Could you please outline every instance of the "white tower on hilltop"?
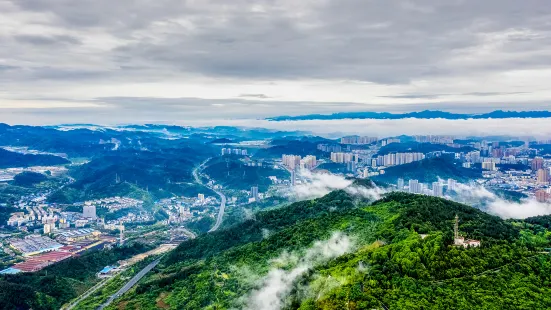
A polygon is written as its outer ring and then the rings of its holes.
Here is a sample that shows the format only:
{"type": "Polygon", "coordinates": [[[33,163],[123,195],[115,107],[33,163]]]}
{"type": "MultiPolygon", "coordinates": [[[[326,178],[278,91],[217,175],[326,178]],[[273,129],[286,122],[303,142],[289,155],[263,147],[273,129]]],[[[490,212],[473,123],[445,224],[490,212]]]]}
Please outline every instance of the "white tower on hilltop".
{"type": "Polygon", "coordinates": [[[458,224],[459,219],[457,213],[455,217],[454,228],[454,238],[455,240],[459,239],[458,224]]]}

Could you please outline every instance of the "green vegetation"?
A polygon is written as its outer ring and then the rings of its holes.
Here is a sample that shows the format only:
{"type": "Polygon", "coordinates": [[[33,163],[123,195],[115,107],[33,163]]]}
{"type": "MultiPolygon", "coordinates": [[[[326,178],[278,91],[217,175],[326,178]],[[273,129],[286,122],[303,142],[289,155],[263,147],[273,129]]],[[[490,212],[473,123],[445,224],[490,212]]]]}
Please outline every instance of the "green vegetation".
{"type": "Polygon", "coordinates": [[[74,168],[70,173],[77,181],[48,197],[51,202],[62,203],[72,203],[85,200],[117,196],[122,196],[134,198],[150,202],[155,199],[177,196],[194,196],[202,190],[193,181],[191,173],[193,169],[202,158],[198,155],[182,156],[190,151],[186,149],[177,149],[163,152],[131,151],[114,152],[110,155],[99,157],[84,165],[74,168]]]}
{"type": "Polygon", "coordinates": [[[43,155],[25,154],[21,153],[13,152],[0,148],[0,168],[22,167],[39,166],[49,166],[66,164],[70,163],[68,160],[62,157],[51,155],[43,155]]]}
{"type": "Polygon", "coordinates": [[[187,227],[191,230],[197,233],[205,233],[209,231],[212,227],[214,225],[215,221],[213,218],[205,216],[206,217],[202,217],[199,219],[189,223],[185,226],[187,227]]]}
{"type": "Polygon", "coordinates": [[[15,176],[13,181],[13,185],[25,187],[29,187],[47,180],[48,178],[46,175],[39,173],[29,171],[25,171],[15,176]]]}
{"type": "Polygon", "coordinates": [[[14,212],[21,211],[17,209],[12,207],[4,207],[0,206],[0,227],[4,226],[7,221],[10,217],[10,214],[14,212]]]}
{"type": "Polygon", "coordinates": [[[383,309],[383,305],[391,309],[539,309],[551,307],[551,257],[541,251],[551,243],[551,233],[540,225],[519,221],[505,221],[468,206],[438,198],[402,193],[393,193],[378,201],[371,203],[340,190],[319,199],[299,202],[282,208],[257,213],[254,218],[222,231],[211,233],[183,243],[162,262],[157,270],[138,285],[136,289],[112,305],[110,309],[124,306],[128,309],[229,309],[242,308],[248,304],[248,299],[271,269],[280,268],[280,273],[295,272],[301,268],[297,262],[317,240],[326,240],[337,230],[354,241],[349,253],[336,258],[314,264],[292,282],[287,294],[282,296],[286,309],[383,309]],[[482,247],[476,248],[454,247],[452,230],[455,214],[460,217],[459,229],[462,235],[482,241],[482,247]]]}
{"type": "Polygon", "coordinates": [[[123,287],[126,282],[155,259],[158,258],[155,256],[151,256],[133,265],[111,279],[106,279],[107,283],[88,297],[80,302],[78,304],[74,309],[77,310],[94,310],[107,301],[111,295],[115,294],[119,289],[123,287]]]}
{"type": "Polygon", "coordinates": [[[105,266],[114,264],[121,260],[149,250],[150,246],[139,244],[109,250],[104,250],[87,253],[81,256],[66,260],[35,273],[26,273],[14,275],[6,275],[0,276],[0,309],[33,309],[37,310],[44,309],[58,309],[65,303],[81,294],[97,282],[96,273],[105,266]]]}
{"type": "Polygon", "coordinates": [[[464,182],[481,177],[480,171],[463,168],[460,163],[446,157],[437,157],[435,158],[430,158],[402,165],[395,166],[385,169],[385,173],[375,178],[377,180],[390,183],[395,183],[395,179],[402,178],[407,181],[411,179],[416,179],[424,183],[428,183],[438,181],[438,178],[445,179],[451,178],[460,182],[464,182]]]}
{"type": "Polygon", "coordinates": [[[321,170],[326,170],[332,173],[346,173],[347,171],[347,169],[346,164],[329,162],[331,163],[323,163],[317,166],[316,170],[320,171],[321,170]]]}
{"type": "Polygon", "coordinates": [[[241,190],[249,190],[253,186],[258,186],[260,191],[265,191],[272,183],[268,176],[275,176],[279,179],[284,179],[290,177],[287,171],[279,169],[275,169],[271,166],[265,165],[261,167],[257,166],[249,166],[244,162],[233,156],[225,156],[223,157],[214,158],[207,162],[206,167],[203,172],[218,183],[227,188],[241,190]]]}
{"type": "Polygon", "coordinates": [[[264,149],[260,149],[255,155],[256,158],[280,158],[283,154],[301,155],[299,156],[314,155],[319,158],[328,156],[327,154],[317,149],[317,145],[328,140],[316,139],[310,141],[306,139],[301,140],[276,140],[273,142],[271,147],[264,149]]]}

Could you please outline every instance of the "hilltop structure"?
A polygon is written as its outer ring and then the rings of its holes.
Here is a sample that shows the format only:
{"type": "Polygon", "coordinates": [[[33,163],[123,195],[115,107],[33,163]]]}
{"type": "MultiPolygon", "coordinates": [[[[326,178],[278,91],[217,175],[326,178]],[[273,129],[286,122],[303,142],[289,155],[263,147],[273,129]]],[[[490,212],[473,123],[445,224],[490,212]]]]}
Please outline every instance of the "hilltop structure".
{"type": "Polygon", "coordinates": [[[454,227],[454,245],[457,246],[463,246],[464,248],[473,247],[479,247],[482,243],[478,240],[470,239],[466,239],[463,237],[459,235],[459,231],[458,226],[459,218],[457,214],[456,214],[455,218],[454,227]]]}

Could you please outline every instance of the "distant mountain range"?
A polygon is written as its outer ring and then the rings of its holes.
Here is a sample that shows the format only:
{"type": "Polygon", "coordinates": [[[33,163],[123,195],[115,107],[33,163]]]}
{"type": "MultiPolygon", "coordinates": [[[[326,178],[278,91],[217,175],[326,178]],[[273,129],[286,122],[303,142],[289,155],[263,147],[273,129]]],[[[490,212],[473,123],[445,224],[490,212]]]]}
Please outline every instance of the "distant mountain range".
{"type": "Polygon", "coordinates": [[[551,111],[509,111],[497,110],[492,112],[480,114],[460,114],[435,110],[426,110],[418,112],[398,113],[397,114],[386,112],[344,112],[325,115],[319,114],[314,114],[298,116],[280,116],[266,119],[272,121],[286,121],[309,120],[327,120],[350,119],[404,119],[408,118],[427,119],[433,119],[437,118],[454,120],[457,119],[486,119],[525,118],[551,118],[551,111]]]}

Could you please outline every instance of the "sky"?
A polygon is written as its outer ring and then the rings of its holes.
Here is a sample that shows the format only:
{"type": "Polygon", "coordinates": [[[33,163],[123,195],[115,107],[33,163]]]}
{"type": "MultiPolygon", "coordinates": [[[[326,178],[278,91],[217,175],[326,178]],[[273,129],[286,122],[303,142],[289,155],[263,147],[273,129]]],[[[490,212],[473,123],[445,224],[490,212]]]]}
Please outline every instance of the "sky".
{"type": "Polygon", "coordinates": [[[270,116],[351,111],[384,111],[397,112],[437,109],[458,112],[484,112],[496,109],[516,110],[549,109],[551,94],[551,6],[547,0],[427,0],[421,1],[331,0],[265,0],[261,1],[225,0],[0,0],[0,121],[13,124],[185,122],[214,119],[256,119],[270,116]]]}

